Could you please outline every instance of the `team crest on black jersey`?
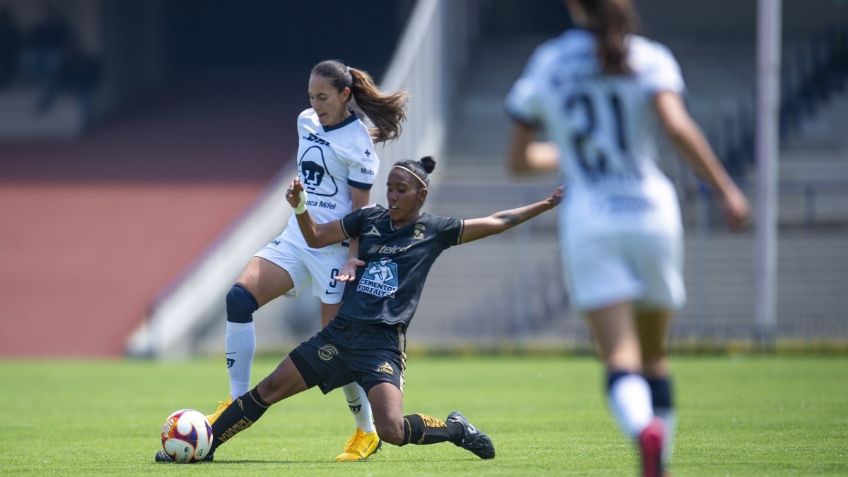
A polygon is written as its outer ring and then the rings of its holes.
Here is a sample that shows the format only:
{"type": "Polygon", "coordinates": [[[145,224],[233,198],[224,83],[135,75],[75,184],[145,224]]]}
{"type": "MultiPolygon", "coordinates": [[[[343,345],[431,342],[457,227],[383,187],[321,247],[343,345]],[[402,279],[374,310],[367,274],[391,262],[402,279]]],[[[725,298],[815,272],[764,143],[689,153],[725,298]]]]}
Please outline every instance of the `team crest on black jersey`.
{"type": "Polygon", "coordinates": [[[418,240],[424,240],[425,225],[421,223],[416,223],[414,227],[413,239],[418,240]]]}
{"type": "Polygon", "coordinates": [[[379,297],[393,297],[398,288],[399,281],[397,264],[387,257],[383,257],[379,261],[373,262],[369,262],[361,279],[357,287],[357,291],[373,295],[379,297]]]}
{"type": "Polygon", "coordinates": [[[299,159],[299,167],[301,176],[307,192],[313,195],[330,197],[335,196],[338,192],[338,187],[333,177],[327,173],[327,166],[324,158],[323,149],[319,146],[310,146],[299,159]]]}

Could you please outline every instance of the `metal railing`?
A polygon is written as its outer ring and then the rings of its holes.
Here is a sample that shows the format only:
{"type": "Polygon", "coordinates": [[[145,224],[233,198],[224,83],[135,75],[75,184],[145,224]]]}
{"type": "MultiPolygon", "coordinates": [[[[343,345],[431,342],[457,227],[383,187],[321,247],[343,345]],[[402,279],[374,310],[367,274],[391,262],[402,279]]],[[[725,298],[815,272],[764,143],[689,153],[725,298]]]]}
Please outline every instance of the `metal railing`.
{"type": "Polygon", "coordinates": [[[439,155],[443,146],[451,112],[451,99],[456,92],[457,79],[467,63],[471,46],[478,36],[478,0],[457,2],[438,0],[419,0],[414,10],[402,39],[395,53],[381,85],[384,90],[391,91],[403,89],[410,93],[406,122],[401,136],[395,141],[385,144],[379,152],[382,164],[371,193],[371,200],[381,202],[385,195],[385,183],[391,163],[404,159],[417,159],[425,155],[439,155]]]}

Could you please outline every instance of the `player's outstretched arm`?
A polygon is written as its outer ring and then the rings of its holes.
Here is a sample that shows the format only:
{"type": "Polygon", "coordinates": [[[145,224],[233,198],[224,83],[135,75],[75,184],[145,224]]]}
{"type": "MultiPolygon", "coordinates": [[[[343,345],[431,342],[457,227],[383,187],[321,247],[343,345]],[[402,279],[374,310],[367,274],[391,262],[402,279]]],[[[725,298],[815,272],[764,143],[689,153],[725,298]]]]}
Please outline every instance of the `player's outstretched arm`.
{"type": "Polygon", "coordinates": [[[347,238],[343,231],[340,220],[322,224],[316,224],[309,213],[306,205],[307,199],[307,195],[299,178],[295,178],[287,189],[286,196],[286,200],[294,209],[299,227],[307,244],[311,247],[318,248],[343,241],[347,238]]]}
{"type": "Polygon", "coordinates": [[[528,220],[540,214],[557,206],[562,201],[564,190],[560,185],[544,200],[513,209],[494,213],[490,216],[465,220],[463,224],[463,230],[460,243],[465,243],[492,235],[500,233],[528,220]]]}
{"type": "Polygon", "coordinates": [[[508,152],[508,169],[514,174],[544,173],[557,171],[559,159],[559,149],[551,142],[535,141],[536,130],[526,125],[517,123],[513,129],[508,152]]]}

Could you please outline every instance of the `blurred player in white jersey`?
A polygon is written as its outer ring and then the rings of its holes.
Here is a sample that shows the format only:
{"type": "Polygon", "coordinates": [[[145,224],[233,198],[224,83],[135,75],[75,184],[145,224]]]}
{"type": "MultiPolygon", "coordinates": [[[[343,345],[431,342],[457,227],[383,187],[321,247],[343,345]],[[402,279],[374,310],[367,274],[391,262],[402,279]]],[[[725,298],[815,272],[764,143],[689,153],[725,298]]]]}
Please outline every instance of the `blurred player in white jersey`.
{"type": "MultiPolygon", "coordinates": [[[[373,144],[396,138],[401,133],[401,123],[405,118],[406,92],[386,94],[380,91],[367,73],[333,59],[316,64],[311,71],[308,86],[310,108],[302,112],[297,118],[298,148],[298,174],[310,195],[308,210],[321,223],[341,218],[369,203],[369,192],[380,166],[373,144]],[[353,105],[375,126],[371,130],[356,114],[353,105]]],[[[310,248],[305,242],[293,214],[284,231],[251,259],[227,295],[226,357],[230,383],[230,395],[208,419],[213,423],[233,399],[248,391],[256,341],[252,312],[279,296],[309,291],[321,300],[321,327],[325,327],[338,311],[346,282],[354,278],[358,244],[356,240],[321,249],[310,248]]],[[[371,407],[362,388],[353,382],[342,388],[356,422],[356,431],[336,460],[353,461],[365,459],[376,451],[380,444],[372,419],[371,407]]]]}
{"type": "Polygon", "coordinates": [[[748,220],[748,201],[729,177],[680,99],[685,88],[678,65],[666,47],[635,34],[637,19],[630,0],[564,0],[576,27],[538,47],[506,99],[507,111],[516,121],[508,154],[510,167],[515,173],[560,170],[566,185],[565,205],[559,210],[562,259],[574,305],[587,319],[607,373],[608,401],[618,423],[640,448],[643,475],[664,475],[674,428],[673,402],[666,348],[670,319],[686,300],[682,277],[683,235],[679,205],[673,185],[657,166],[657,136],[661,129],[698,174],[711,185],[722,202],[730,228],[738,229],[748,220]],[[545,131],[550,142],[535,142],[537,128],[545,131]]]}

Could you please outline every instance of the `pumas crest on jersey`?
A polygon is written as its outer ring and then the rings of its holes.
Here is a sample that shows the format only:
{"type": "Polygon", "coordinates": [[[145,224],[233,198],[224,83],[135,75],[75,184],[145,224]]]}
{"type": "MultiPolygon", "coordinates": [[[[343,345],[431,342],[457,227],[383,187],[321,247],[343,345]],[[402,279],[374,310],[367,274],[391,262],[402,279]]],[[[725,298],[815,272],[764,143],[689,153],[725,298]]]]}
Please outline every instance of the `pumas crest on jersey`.
{"type": "Polygon", "coordinates": [[[318,146],[311,146],[304,151],[299,161],[300,174],[305,188],[309,194],[327,197],[333,197],[338,193],[339,189],[333,176],[328,173],[328,166],[325,159],[323,149],[318,146]]]}

